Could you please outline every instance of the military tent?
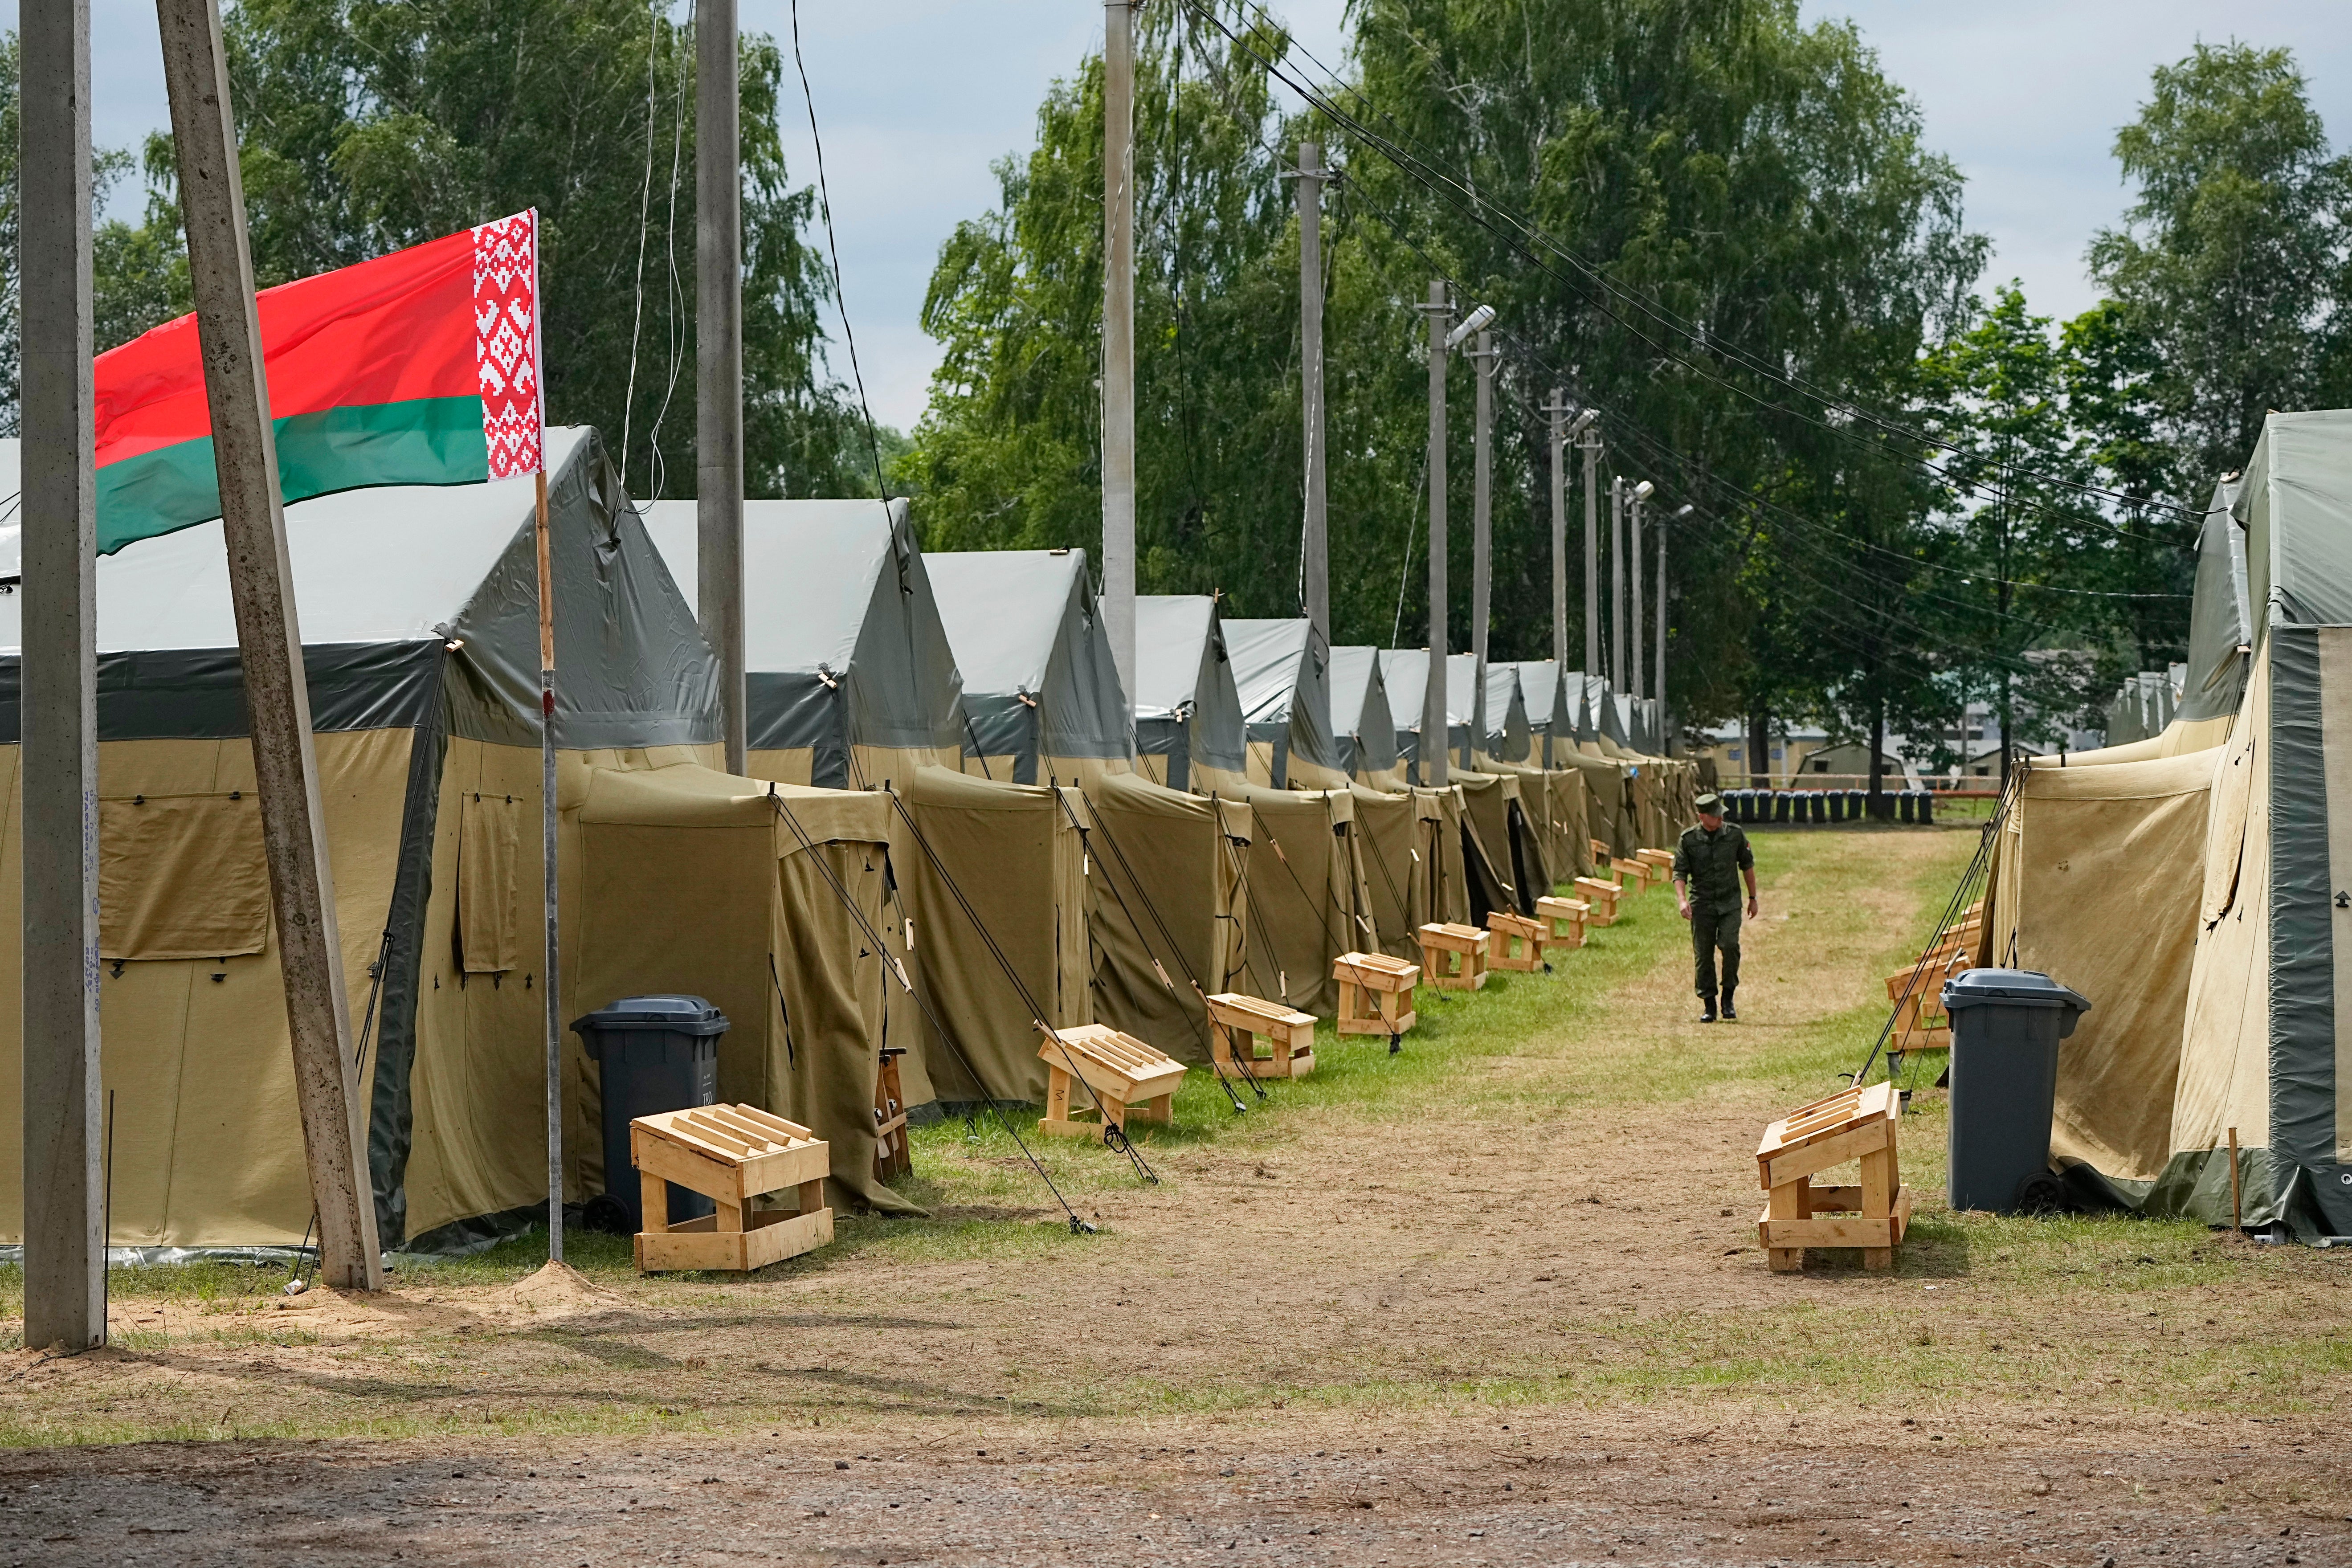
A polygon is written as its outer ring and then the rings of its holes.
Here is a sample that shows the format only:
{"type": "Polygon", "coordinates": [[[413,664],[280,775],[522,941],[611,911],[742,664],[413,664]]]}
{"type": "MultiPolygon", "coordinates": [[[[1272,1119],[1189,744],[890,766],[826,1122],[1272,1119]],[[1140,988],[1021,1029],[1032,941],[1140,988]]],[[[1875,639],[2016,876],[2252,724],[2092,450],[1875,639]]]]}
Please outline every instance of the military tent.
{"type": "Polygon", "coordinates": [[[1381,667],[1381,649],[1359,645],[1333,647],[1329,671],[1332,721],[1335,742],[1349,777],[1378,789],[1399,790],[1405,788],[1405,772],[1398,751],[1396,721],[1381,667]]]}
{"type": "Polygon", "coordinates": [[[1086,835],[1097,891],[1090,921],[1097,963],[1093,978],[1095,1017],[1186,1061],[1203,1064],[1210,1059],[1201,995],[1247,989],[1246,950],[1249,908],[1244,887],[1253,816],[1246,802],[1223,796],[1213,799],[1168,789],[1137,774],[1108,774],[1087,786],[1086,835]]]}
{"type": "Polygon", "coordinates": [[[967,729],[964,771],[995,780],[1018,784],[1068,783],[1131,769],[1136,748],[1129,708],[1088,579],[1084,550],[935,552],[926,558],[943,625],[962,681],[967,729]]]}
{"type": "MultiPolygon", "coordinates": [[[[583,915],[568,988],[594,1003],[629,995],[676,993],[708,997],[730,1021],[719,1052],[719,1097],[754,1104],[811,1128],[830,1145],[835,1206],[905,1213],[917,1207],[878,1181],[875,1110],[880,1051],[893,1046],[884,994],[901,990],[872,939],[890,919],[884,903],[894,810],[885,793],[807,788],[732,777],[690,763],[646,770],[590,769],[577,810],[583,915]]],[[[637,1176],[604,1170],[597,1085],[591,1071],[577,1093],[582,1110],[565,1143],[576,1189],[590,1194],[637,1176]]]]}
{"type": "MultiPolygon", "coordinates": [[[[1380,652],[1380,676],[1390,703],[1394,743],[1406,775],[1417,784],[1423,776],[1421,765],[1421,736],[1429,667],[1427,650],[1385,649],[1380,652]]],[[[1465,710],[1458,721],[1449,701],[1447,748],[1454,766],[1460,766],[1467,747],[1469,721],[1465,710]]]]}
{"type": "Polygon", "coordinates": [[[1414,936],[1417,911],[1426,907],[1427,894],[1422,884],[1425,864],[1419,853],[1422,817],[1421,802],[1413,793],[1376,790],[1359,784],[1351,787],[1359,856],[1364,868],[1364,887],[1373,934],[1363,942],[1365,949],[1418,961],[1420,950],[1414,936]]]}
{"type": "MultiPolygon", "coordinates": [[[[1345,788],[1350,768],[1335,734],[1329,650],[1309,619],[1302,616],[1284,620],[1226,620],[1223,629],[1247,727],[1251,782],[1276,788],[1345,788]]],[[[1360,722],[1361,702],[1348,715],[1351,727],[1360,722]]]]}
{"type": "Polygon", "coordinates": [[[925,1039],[930,1080],[940,1101],[1041,1103],[1047,1081],[1037,1022],[1058,1027],[1093,1022],[1087,869],[1083,835],[1085,796],[1076,787],[1012,784],[932,767],[919,768],[902,792],[913,847],[898,872],[907,887],[915,983],[947,1037],[925,1039]]]}
{"type": "Polygon", "coordinates": [[[1340,953],[1366,949],[1378,939],[1370,920],[1370,902],[1353,837],[1355,798],[1349,789],[1307,793],[1244,785],[1231,794],[1249,806],[1251,814],[1245,883],[1251,915],[1246,952],[1251,994],[1328,1017],[1337,999],[1332,963],[1340,953]]]}
{"type": "Polygon", "coordinates": [[[1519,666],[1511,662],[1494,662],[1487,666],[1482,710],[1484,731],[1477,746],[1489,759],[1525,763],[1535,755],[1531,716],[1521,684],[1519,666]]]}
{"type": "Polygon", "coordinates": [[[1242,708],[1214,596],[1203,595],[1141,595],[1136,599],[1136,737],[1138,771],[1171,788],[1202,792],[1244,780],[1247,763],[1242,708]]]}
{"type": "MultiPolygon", "coordinates": [[[[292,504],[285,512],[350,1010],[371,1051],[361,1068],[380,1233],[385,1247],[457,1247],[525,1222],[544,1204],[539,648],[532,479],[463,487],[367,489],[292,504]]],[[[119,1245],[166,1247],[295,1246],[311,1215],[220,522],[131,544],[98,563],[101,994],[106,1083],[117,1095],[110,1229],[119,1245]]],[[[592,766],[717,760],[717,671],[692,617],[592,430],[557,427],[548,437],[567,943],[579,942],[579,805],[592,766]]],[[[15,1227],[20,1185],[20,979],[13,943],[0,975],[0,1225],[15,1227]]],[[[18,665],[13,651],[0,658],[0,752],[11,814],[21,813],[18,665]]],[[[19,836],[0,847],[0,923],[20,921],[19,836]]],[[[578,989],[579,963],[565,962],[565,1017],[612,999],[578,989]]],[[[573,1041],[568,1070],[575,1138],[589,1067],[573,1041]]],[[[0,647],[16,647],[20,595],[0,593],[0,647]]]]}

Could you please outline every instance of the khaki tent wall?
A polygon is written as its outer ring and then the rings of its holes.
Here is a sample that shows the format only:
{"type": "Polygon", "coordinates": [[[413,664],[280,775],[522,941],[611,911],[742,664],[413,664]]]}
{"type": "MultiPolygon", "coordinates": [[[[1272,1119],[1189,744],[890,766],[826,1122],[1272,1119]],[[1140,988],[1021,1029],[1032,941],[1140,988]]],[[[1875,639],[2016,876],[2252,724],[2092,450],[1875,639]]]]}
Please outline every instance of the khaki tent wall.
{"type": "Polygon", "coordinates": [[[2202,720],[2174,720],[2161,733],[2131,742],[2077,752],[2039,755],[2032,760],[2036,767],[2084,767],[2168,758],[2210,749],[2227,742],[2236,719],[2234,714],[2202,720]]]}
{"type": "MultiPolygon", "coordinates": [[[[264,920],[255,951],[194,959],[141,958],[133,952],[110,953],[100,968],[103,1086],[116,1094],[110,1240],[119,1246],[294,1246],[300,1242],[311,1212],[274,929],[264,920]]],[[[320,733],[316,743],[350,1005],[354,1021],[363,1018],[395,869],[413,731],[401,729],[320,733]]],[[[179,803],[219,803],[216,813],[256,800],[250,743],[243,739],[107,741],[99,746],[101,822],[111,829],[127,816],[179,803]]],[[[0,961],[0,1238],[21,1238],[21,970],[16,943],[0,961]]],[[[209,879],[249,881],[261,852],[257,824],[234,845],[206,844],[172,860],[189,876],[162,886],[111,860],[101,876],[180,907],[217,898],[209,879]]],[[[0,851],[0,922],[21,925],[22,853],[21,747],[0,746],[7,812],[0,851]]],[[[124,924],[101,913],[101,950],[123,948],[124,924]]],[[[215,826],[200,810],[188,827],[215,826]]]]}
{"type": "Polygon", "coordinates": [[[2229,1127],[2238,1127],[2242,1147],[2266,1150],[2270,1143],[2270,925],[2272,747],[2267,744],[2271,647],[2255,658],[2248,680],[2244,731],[2220,752],[2209,808],[2193,972],[2189,979],[2176,1095],[2171,1109],[2170,1150],[2210,1150],[2225,1140],[2229,1127]]]}
{"type": "Polygon", "coordinates": [[[1557,885],[1569,882],[1575,877],[1589,874],[1593,866],[1591,798],[1580,772],[1571,767],[1555,767],[1543,773],[1544,788],[1549,805],[1548,823],[1554,837],[1548,863],[1557,885]]]}
{"type": "Polygon", "coordinates": [[[1574,768],[1581,779],[1587,795],[1589,837],[1607,843],[1613,856],[1631,857],[1639,847],[1635,817],[1631,806],[1631,785],[1622,763],[1598,753],[1573,750],[1556,753],[1574,768]]]}
{"type": "Polygon", "coordinates": [[[1561,858],[1561,836],[1554,820],[1555,805],[1544,769],[1535,765],[1481,757],[1474,759],[1483,771],[1510,777],[1516,784],[1516,812],[1509,814],[1512,848],[1508,869],[1528,914],[1533,912],[1533,900],[1550,894],[1559,882],[1567,879],[1555,868],[1567,862],[1561,858]]]}
{"type": "Polygon", "coordinates": [[[1485,914],[1494,909],[1510,909],[1510,889],[1487,856],[1465,798],[1465,790],[1457,782],[1441,789],[1417,788],[1412,792],[1419,807],[1417,885],[1414,890],[1414,926],[1437,921],[1483,924],[1485,914]]]}
{"type": "Polygon", "coordinates": [[[1205,994],[1244,988],[1247,900],[1242,883],[1252,817],[1246,803],[1230,798],[1210,799],[1170,790],[1131,774],[1106,777],[1087,794],[1092,877],[1100,880],[1089,921],[1097,960],[1093,979],[1095,1016],[1187,1062],[1207,1063],[1206,1026],[1194,982],[1205,994]]]}
{"type": "Polygon", "coordinates": [[[1365,940],[1370,948],[1397,957],[1416,959],[1420,949],[1413,936],[1420,860],[1417,848],[1419,816],[1415,796],[1406,792],[1376,791],[1359,785],[1352,787],[1358,855],[1363,867],[1367,915],[1375,933],[1365,940]]]}
{"type": "Polygon", "coordinates": [[[1367,940],[1358,921],[1369,923],[1369,899],[1353,837],[1354,800],[1351,793],[1276,791],[1246,784],[1235,796],[1249,805],[1253,819],[1247,855],[1247,891],[1253,917],[1246,951],[1250,994],[1324,1016],[1329,1016],[1338,998],[1332,962],[1341,953],[1360,949],[1367,940]]]}
{"type": "MultiPolygon", "coordinates": [[[[593,770],[579,813],[583,877],[578,993],[604,998],[673,991],[709,997],[731,1021],[719,1055],[719,1093],[807,1125],[832,1146],[832,1205],[910,1213],[917,1207],[875,1180],[874,1095],[885,1021],[884,991],[898,991],[864,932],[883,923],[884,861],[894,812],[882,794],[782,788],[772,799],[753,782],[688,763],[652,771],[593,770]]],[[[610,1184],[593,1130],[601,1113],[597,1068],[585,1063],[579,1147],[583,1191],[610,1184]]]]}
{"type": "Polygon", "coordinates": [[[2053,1152],[2118,1178],[2153,1180],[2169,1159],[2174,1092],[2199,921],[2193,892],[2204,864],[2209,791],[2219,752],[2084,769],[2029,766],[2002,838],[1999,879],[2007,895],[1996,907],[1990,953],[1999,963],[2048,973],[2094,1004],[2061,1053],[2053,1152]]]}
{"type": "Polygon", "coordinates": [[[1534,893],[1522,893],[1518,880],[1512,814],[1518,802],[1519,782],[1517,776],[1486,772],[1459,772],[1451,776],[1451,783],[1462,792],[1466,819],[1475,847],[1472,868],[1475,877],[1475,860],[1483,859],[1494,880],[1486,900],[1488,907],[1532,915],[1534,893]]]}
{"type": "Polygon", "coordinates": [[[904,797],[919,836],[900,872],[915,925],[913,972],[932,1012],[953,1035],[953,1042],[928,1042],[931,1080],[940,1100],[958,1104],[984,1100],[1029,1103],[1044,1098],[1047,1073],[1039,1057],[1038,1008],[1055,1027],[1093,1021],[1085,848],[1071,815],[1085,811],[1085,795],[1075,790],[992,783],[935,767],[919,770],[904,797]],[[991,950],[990,938],[1013,969],[1035,1006],[1007,979],[991,950]]]}

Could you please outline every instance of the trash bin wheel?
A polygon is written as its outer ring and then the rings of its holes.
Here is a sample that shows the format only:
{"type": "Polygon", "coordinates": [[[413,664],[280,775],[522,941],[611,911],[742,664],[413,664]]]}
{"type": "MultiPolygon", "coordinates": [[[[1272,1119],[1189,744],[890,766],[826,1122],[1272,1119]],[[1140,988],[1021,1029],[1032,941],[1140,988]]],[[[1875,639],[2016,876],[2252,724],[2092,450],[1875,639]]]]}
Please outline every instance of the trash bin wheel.
{"type": "Polygon", "coordinates": [[[2066,1212],[2070,1205],[2063,1182],[2056,1175],[2047,1172],[2031,1173],[2020,1183],[2013,1205],[2017,1212],[2031,1215],[2050,1215],[2066,1212]]]}
{"type": "Polygon", "coordinates": [[[583,1207],[582,1222],[585,1228],[595,1233],[617,1236],[633,1235],[630,1212],[621,1199],[608,1192],[598,1194],[589,1199],[583,1207]]]}

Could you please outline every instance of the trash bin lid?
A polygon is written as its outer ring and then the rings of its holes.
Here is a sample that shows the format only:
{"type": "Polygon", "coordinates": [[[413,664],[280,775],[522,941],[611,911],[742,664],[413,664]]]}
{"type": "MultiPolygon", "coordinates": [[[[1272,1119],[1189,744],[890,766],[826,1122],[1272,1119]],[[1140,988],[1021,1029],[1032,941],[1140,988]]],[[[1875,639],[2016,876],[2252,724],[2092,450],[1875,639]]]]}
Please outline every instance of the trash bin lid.
{"type": "Polygon", "coordinates": [[[722,1035],[731,1026],[726,1016],[704,997],[688,994],[649,994],[617,999],[573,1022],[571,1029],[584,1036],[593,1030],[666,1030],[698,1037],[722,1035]]]}
{"type": "Polygon", "coordinates": [[[1989,1004],[2031,1007],[2071,1007],[2075,1014],[2091,1010],[2092,1003],[2043,973],[2011,969],[1987,968],[1966,971],[1945,982],[1941,994],[1946,1010],[1989,1004]]]}

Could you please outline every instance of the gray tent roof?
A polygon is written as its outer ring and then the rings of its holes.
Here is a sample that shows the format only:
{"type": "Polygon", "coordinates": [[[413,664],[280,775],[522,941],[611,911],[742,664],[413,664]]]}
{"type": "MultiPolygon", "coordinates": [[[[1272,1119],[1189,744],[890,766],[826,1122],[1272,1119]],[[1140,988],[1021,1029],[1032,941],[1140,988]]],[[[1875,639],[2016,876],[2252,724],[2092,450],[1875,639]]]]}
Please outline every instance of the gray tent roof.
{"type": "Polygon", "coordinates": [[[1531,753],[1531,720],[1521,682],[1519,666],[1511,662],[1489,662],[1483,712],[1486,732],[1482,747],[1489,755],[1507,761],[1525,761],[1531,753]]]}
{"type": "MultiPolygon", "coordinates": [[[[314,724],[321,730],[402,727],[427,722],[438,706],[454,734],[505,743],[535,744],[540,728],[534,479],[525,478],[464,486],[364,488],[299,502],[284,510],[314,724]]],[[[626,497],[593,429],[559,426],[547,432],[557,641],[559,743],[572,750],[709,742],[719,739],[716,669],[692,616],[626,497]]],[[[247,728],[222,523],[215,521],[131,544],[98,561],[100,735],[106,739],[244,735],[247,728]]],[[[0,734],[16,737],[20,593],[0,593],[0,734]]]]}
{"type": "MultiPolygon", "coordinates": [[[[749,745],[753,750],[812,748],[812,782],[831,787],[849,787],[848,746],[961,752],[964,742],[961,685],[923,556],[915,540],[904,500],[754,500],[744,502],[743,566],[749,745]]],[[[669,500],[645,507],[646,523],[689,605],[697,605],[698,541],[695,501],[669,500]]]]}
{"type": "Polygon", "coordinates": [[[1136,600],[1136,717],[1138,751],[1152,754],[1172,754],[1181,746],[1188,761],[1242,773],[1247,768],[1243,713],[1214,597],[1204,595],[1139,595],[1136,600]]]}
{"type": "Polygon", "coordinates": [[[1560,724],[1564,689],[1559,665],[1556,660],[1525,660],[1517,664],[1520,690],[1531,735],[1550,735],[1557,729],[1562,733],[1572,728],[1572,719],[1565,725],[1560,724]]]}
{"type": "MultiPolygon", "coordinates": [[[[1225,621],[1223,627],[1245,721],[1251,740],[1287,742],[1287,755],[1343,772],[1346,765],[1333,732],[1341,715],[1332,703],[1333,655],[1307,616],[1281,619],[1225,621]]],[[[1350,731],[1360,722],[1361,700],[1343,714],[1350,731]]]]}
{"type": "Polygon", "coordinates": [[[2246,676],[2246,657],[2239,651],[2252,645],[2245,533],[2231,513],[2242,486],[2239,479],[2218,482],[2200,528],[2198,565],[2190,616],[2188,671],[2178,717],[2189,721],[2235,714],[2242,696],[2246,676]]]}
{"type": "Polygon", "coordinates": [[[2257,640],[2273,622],[2310,625],[2352,625],[2352,409],[2268,415],[2232,509],[2245,528],[2250,595],[2257,640]]]}
{"type": "MultiPolygon", "coordinates": [[[[1381,652],[1381,677],[1388,692],[1400,756],[1418,759],[1418,743],[1428,679],[1428,651],[1417,649],[1387,649],[1381,652]]],[[[1458,752],[1468,742],[1474,704],[1475,660],[1467,654],[1448,656],[1446,672],[1448,751],[1458,752]]]]}
{"type": "Polygon", "coordinates": [[[1330,709],[1335,739],[1351,772],[1381,771],[1396,765],[1395,722],[1381,665],[1380,649],[1367,645],[1342,645],[1332,648],[1328,672],[1330,709]]]}
{"type": "Polygon", "coordinates": [[[1131,758],[1135,752],[1127,703],[1089,584],[1086,552],[1076,550],[935,552],[926,558],[941,619],[963,681],[965,711],[983,753],[1033,758],[1040,752],[1068,758],[1131,758]]]}

